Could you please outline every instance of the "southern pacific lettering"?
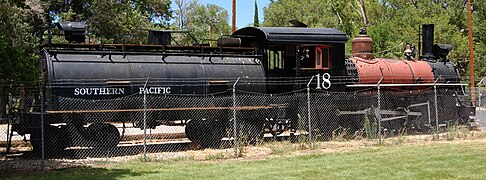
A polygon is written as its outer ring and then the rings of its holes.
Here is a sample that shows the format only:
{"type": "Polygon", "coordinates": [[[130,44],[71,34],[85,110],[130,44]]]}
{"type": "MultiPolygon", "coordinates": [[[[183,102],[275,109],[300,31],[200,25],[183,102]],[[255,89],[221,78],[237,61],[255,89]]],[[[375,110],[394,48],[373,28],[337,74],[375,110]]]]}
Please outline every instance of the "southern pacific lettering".
{"type": "Polygon", "coordinates": [[[141,87],[139,89],[139,94],[170,94],[171,92],[171,88],[169,87],[151,87],[147,88],[141,87]]]}
{"type": "Polygon", "coordinates": [[[74,95],[77,96],[90,96],[107,95],[124,95],[125,93],[125,89],[123,88],[75,88],[74,91],[74,95]]]}
{"type": "MultiPolygon", "coordinates": [[[[125,95],[126,93],[130,94],[130,92],[128,92],[123,88],[104,88],[92,87],[90,88],[75,88],[74,91],[74,96],[94,96],[115,95],[125,95]]],[[[170,94],[171,92],[171,88],[169,87],[148,87],[146,88],[142,87],[137,88],[139,89],[138,93],[141,94],[170,94]]]]}

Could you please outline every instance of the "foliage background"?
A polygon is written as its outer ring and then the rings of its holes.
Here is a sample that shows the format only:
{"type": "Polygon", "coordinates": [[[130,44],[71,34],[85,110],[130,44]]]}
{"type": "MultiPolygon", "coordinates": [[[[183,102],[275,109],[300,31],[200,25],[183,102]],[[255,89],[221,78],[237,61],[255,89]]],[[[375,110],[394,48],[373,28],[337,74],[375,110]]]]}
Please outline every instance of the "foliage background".
{"type": "MultiPolygon", "coordinates": [[[[119,43],[139,43],[145,36],[147,29],[176,29],[191,30],[195,37],[200,40],[216,39],[225,34],[230,34],[229,15],[228,11],[216,5],[210,4],[202,4],[195,0],[63,0],[0,0],[0,82],[4,84],[12,82],[37,80],[39,73],[35,67],[39,49],[46,37],[41,35],[48,29],[54,27],[56,22],[67,21],[86,21],[93,36],[92,42],[119,43]],[[138,36],[131,36],[131,34],[141,34],[138,36]]],[[[435,24],[435,42],[454,45],[448,59],[463,67],[462,72],[467,78],[469,56],[466,0],[364,0],[366,12],[368,33],[374,40],[375,56],[382,57],[401,58],[404,44],[411,41],[418,48],[418,30],[421,24],[430,23],[435,24]]],[[[346,33],[352,38],[358,34],[360,28],[364,27],[363,13],[359,0],[271,0],[270,4],[264,8],[264,21],[252,24],[264,26],[288,26],[288,20],[294,19],[302,21],[312,27],[332,27],[340,29],[346,33]]],[[[473,6],[473,12],[476,82],[486,74],[486,64],[483,60],[486,56],[486,0],[472,0],[473,6]]],[[[347,54],[350,54],[350,45],[347,45],[347,54]]],[[[185,41],[189,39],[180,39],[185,41]]]]}
{"type": "MultiPolygon", "coordinates": [[[[418,48],[418,31],[421,24],[435,24],[435,43],[450,44],[454,47],[448,58],[462,67],[463,77],[467,77],[469,56],[467,17],[467,0],[364,0],[367,18],[367,27],[368,33],[374,40],[375,57],[401,58],[404,44],[411,41],[418,48]]],[[[360,28],[365,26],[359,0],[352,0],[348,1],[340,0],[272,0],[269,6],[264,9],[264,26],[278,26],[287,25],[287,20],[292,19],[300,20],[312,27],[334,27],[342,30],[351,37],[357,36],[360,28]]],[[[486,53],[486,0],[472,0],[473,12],[473,28],[475,52],[475,67],[476,81],[480,80],[486,74],[486,65],[484,61],[486,53]]],[[[350,52],[350,43],[347,47],[347,56],[350,52]]]]}

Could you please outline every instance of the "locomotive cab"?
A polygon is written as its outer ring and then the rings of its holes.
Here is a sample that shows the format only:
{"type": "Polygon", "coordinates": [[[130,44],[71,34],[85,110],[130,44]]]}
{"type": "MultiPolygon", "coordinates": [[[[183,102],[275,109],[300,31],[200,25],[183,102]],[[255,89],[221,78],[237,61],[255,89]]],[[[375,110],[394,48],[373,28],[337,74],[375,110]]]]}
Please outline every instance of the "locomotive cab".
{"type": "MultiPolygon", "coordinates": [[[[320,75],[327,73],[332,77],[336,77],[345,75],[345,54],[344,45],[348,38],[346,34],[339,30],[331,28],[315,28],[293,27],[246,27],[233,33],[232,37],[241,38],[242,47],[257,47],[263,54],[262,62],[264,66],[267,78],[278,77],[290,77],[310,79],[311,76],[320,75]]],[[[268,93],[275,93],[286,92],[305,87],[305,84],[282,87],[267,87],[268,93]]],[[[335,86],[331,88],[339,88],[339,86],[335,86]]]]}

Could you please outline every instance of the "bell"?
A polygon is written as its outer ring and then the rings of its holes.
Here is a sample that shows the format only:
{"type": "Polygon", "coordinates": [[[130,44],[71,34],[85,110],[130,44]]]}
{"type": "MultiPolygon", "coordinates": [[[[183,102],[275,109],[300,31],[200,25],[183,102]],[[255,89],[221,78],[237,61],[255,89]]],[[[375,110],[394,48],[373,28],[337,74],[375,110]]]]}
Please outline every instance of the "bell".
{"type": "Polygon", "coordinates": [[[412,48],[413,48],[411,44],[409,43],[407,43],[405,47],[404,54],[405,58],[409,60],[413,58],[413,52],[412,48]]]}

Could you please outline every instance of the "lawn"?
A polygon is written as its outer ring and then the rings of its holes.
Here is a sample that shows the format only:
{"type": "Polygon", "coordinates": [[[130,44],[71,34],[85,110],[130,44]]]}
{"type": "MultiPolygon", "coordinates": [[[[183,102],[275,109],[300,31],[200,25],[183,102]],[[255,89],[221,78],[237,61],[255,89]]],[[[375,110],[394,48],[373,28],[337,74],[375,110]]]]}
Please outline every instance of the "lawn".
{"type": "Polygon", "coordinates": [[[412,144],[392,146],[377,146],[357,149],[346,152],[339,152],[294,156],[272,156],[258,160],[224,160],[218,159],[206,161],[197,161],[189,159],[181,159],[152,162],[144,162],[137,160],[121,163],[113,163],[95,164],[88,167],[52,171],[41,174],[38,173],[24,176],[14,177],[20,179],[358,179],[455,179],[459,178],[476,179],[486,179],[486,140],[470,140],[433,143],[427,145],[421,144],[412,144]]]}

